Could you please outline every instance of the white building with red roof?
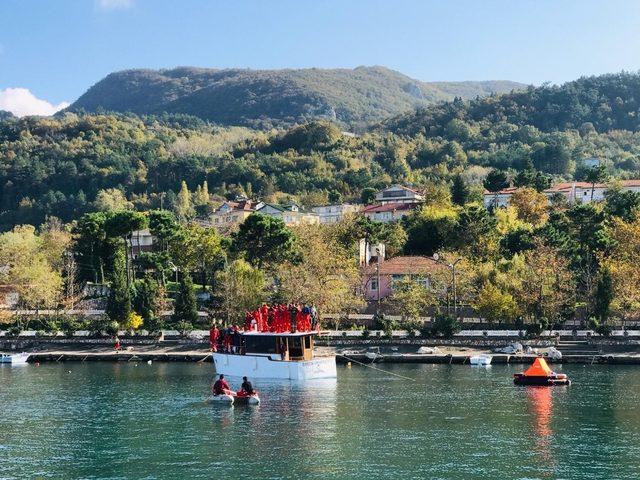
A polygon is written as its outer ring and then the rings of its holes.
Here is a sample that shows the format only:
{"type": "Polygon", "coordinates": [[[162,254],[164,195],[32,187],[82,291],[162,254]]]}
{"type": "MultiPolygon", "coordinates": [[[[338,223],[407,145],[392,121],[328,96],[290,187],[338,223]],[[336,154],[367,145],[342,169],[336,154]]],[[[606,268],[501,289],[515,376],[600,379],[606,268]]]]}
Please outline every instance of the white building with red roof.
{"type": "MultiPolygon", "coordinates": [[[[594,185],[588,182],[564,182],[553,185],[551,188],[544,190],[544,194],[549,198],[559,194],[564,196],[570,204],[577,203],[588,203],[592,201],[604,201],[606,192],[613,186],[611,184],[603,183],[597,183],[594,185]]],[[[518,187],[509,187],[496,192],[485,191],[484,196],[484,203],[487,208],[492,207],[504,207],[508,205],[511,197],[518,187]]],[[[633,191],[640,192],[640,180],[635,179],[633,180],[623,180],[614,182],[624,191],[633,191]]]]}

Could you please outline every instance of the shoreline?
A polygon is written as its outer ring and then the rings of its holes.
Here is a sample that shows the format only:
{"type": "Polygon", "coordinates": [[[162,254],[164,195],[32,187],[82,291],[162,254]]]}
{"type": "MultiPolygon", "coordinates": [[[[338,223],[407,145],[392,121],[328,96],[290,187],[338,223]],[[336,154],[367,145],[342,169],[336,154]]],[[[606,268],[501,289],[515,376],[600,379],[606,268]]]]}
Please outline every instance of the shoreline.
{"type": "MultiPolygon", "coordinates": [[[[176,362],[206,363],[212,361],[209,349],[185,345],[184,348],[150,346],[139,348],[131,348],[118,352],[110,348],[68,349],[49,349],[30,352],[29,363],[84,362],[176,362]]],[[[440,364],[469,365],[470,356],[480,354],[488,354],[492,356],[492,364],[531,364],[538,354],[507,354],[493,353],[485,349],[447,348],[447,353],[426,354],[412,353],[381,353],[374,363],[397,364],[440,364]]],[[[563,355],[562,359],[556,360],[547,359],[548,363],[565,364],[577,364],[640,365],[640,354],[635,352],[614,353],[563,355]]],[[[351,361],[369,364],[373,361],[363,353],[352,353],[342,354],[334,348],[320,347],[318,356],[336,355],[336,363],[345,365],[351,361]]],[[[18,353],[16,351],[5,353],[18,353]]]]}

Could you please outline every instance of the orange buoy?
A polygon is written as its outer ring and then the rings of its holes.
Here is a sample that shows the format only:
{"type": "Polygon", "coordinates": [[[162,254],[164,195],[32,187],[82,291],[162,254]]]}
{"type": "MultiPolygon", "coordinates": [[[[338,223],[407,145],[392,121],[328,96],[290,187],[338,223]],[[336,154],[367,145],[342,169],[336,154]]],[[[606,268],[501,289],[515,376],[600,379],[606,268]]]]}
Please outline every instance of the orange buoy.
{"type": "Polygon", "coordinates": [[[530,367],[524,372],[514,374],[514,383],[517,385],[552,386],[557,385],[569,385],[570,381],[566,375],[553,372],[548,365],[544,358],[538,357],[530,367]]]}

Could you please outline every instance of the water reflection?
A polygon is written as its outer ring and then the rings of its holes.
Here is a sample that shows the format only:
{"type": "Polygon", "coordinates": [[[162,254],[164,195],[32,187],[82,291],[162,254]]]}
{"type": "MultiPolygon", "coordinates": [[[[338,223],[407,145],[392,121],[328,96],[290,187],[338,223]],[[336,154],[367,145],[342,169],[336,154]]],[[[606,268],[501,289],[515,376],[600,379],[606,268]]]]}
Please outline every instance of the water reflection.
{"type": "Polygon", "coordinates": [[[533,430],[535,437],[533,449],[545,470],[542,475],[546,477],[551,477],[555,471],[556,461],[552,449],[553,431],[551,425],[553,405],[552,391],[552,387],[527,387],[528,410],[531,415],[533,423],[533,430]]]}

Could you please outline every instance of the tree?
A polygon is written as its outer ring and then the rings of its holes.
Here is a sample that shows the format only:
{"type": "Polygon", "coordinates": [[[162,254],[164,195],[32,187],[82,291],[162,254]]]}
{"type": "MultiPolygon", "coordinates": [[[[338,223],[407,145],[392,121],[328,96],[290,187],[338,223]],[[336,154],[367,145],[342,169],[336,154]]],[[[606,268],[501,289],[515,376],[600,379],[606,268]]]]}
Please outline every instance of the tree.
{"type": "Polygon", "coordinates": [[[614,217],[609,228],[610,234],[614,241],[614,245],[607,256],[602,260],[602,264],[610,276],[614,295],[611,302],[611,307],[623,321],[623,326],[629,316],[637,316],[640,312],[640,277],[637,273],[637,266],[640,255],[640,219],[636,219],[632,222],[626,222],[614,217]]]}
{"type": "Polygon", "coordinates": [[[487,175],[483,183],[486,190],[493,193],[498,192],[503,189],[509,186],[508,178],[505,172],[499,170],[493,169],[487,175]]]}
{"type": "Polygon", "coordinates": [[[122,248],[119,248],[114,255],[113,264],[113,270],[111,278],[110,291],[107,302],[106,313],[111,320],[123,325],[128,321],[131,313],[131,290],[127,281],[126,274],[125,255],[122,248]]]}
{"type": "Polygon", "coordinates": [[[617,188],[611,188],[605,194],[605,210],[608,215],[619,217],[628,222],[635,219],[640,211],[640,192],[631,191],[631,190],[624,191],[617,188]]]}
{"type": "Polygon", "coordinates": [[[74,241],[74,253],[80,267],[80,276],[85,279],[94,281],[96,283],[105,283],[104,260],[113,254],[106,241],[107,237],[105,227],[107,216],[104,212],[97,212],[83,215],[72,230],[74,241]]]}
{"type": "Polygon", "coordinates": [[[605,182],[608,176],[605,167],[602,165],[598,165],[587,170],[585,176],[585,180],[591,184],[591,201],[593,201],[594,194],[595,188],[596,183],[600,183],[605,182]]]}
{"type": "Polygon", "coordinates": [[[573,279],[569,270],[568,261],[562,256],[558,250],[539,241],[534,249],[527,251],[523,255],[523,262],[517,274],[522,282],[521,287],[513,293],[517,303],[531,319],[543,323],[553,322],[567,319],[573,315],[575,305],[573,279]]]}
{"type": "Polygon", "coordinates": [[[319,225],[296,228],[297,240],[301,255],[300,262],[284,262],[278,266],[275,274],[280,298],[287,302],[293,301],[315,305],[320,312],[341,313],[349,309],[353,309],[362,304],[362,298],[357,293],[361,281],[356,259],[350,250],[341,245],[333,229],[319,225]]]}
{"type": "Polygon", "coordinates": [[[240,225],[239,230],[232,236],[232,251],[243,255],[247,261],[258,268],[266,266],[272,266],[283,261],[295,261],[298,257],[295,241],[295,237],[292,232],[281,219],[259,214],[253,213],[240,225]]]}
{"type": "Polygon", "coordinates": [[[547,218],[548,201],[545,195],[529,187],[522,187],[514,191],[510,200],[510,205],[516,208],[519,218],[525,222],[535,225],[542,224],[547,218]]]}
{"type": "MultiPolygon", "coordinates": [[[[188,273],[184,272],[181,277],[174,305],[174,312],[172,316],[172,319],[175,324],[180,324],[193,326],[198,322],[198,312],[197,305],[193,283],[191,277],[188,273]]],[[[187,330],[191,328],[181,328],[181,330],[187,330]]]]}
{"type": "Polygon", "coordinates": [[[144,228],[147,224],[147,219],[142,213],[125,210],[111,213],[107,218],[105,224],[105,228],[107,236],[112,237],[117,237],[122,238],[124,245],[126,277],[127,285],[131,286],[131,270],[130,266],[131,248],[131,238],[133,231],[140,230],[144,228]]]}
{"type": "Polygon", "coordinates": [[[205,228],[194,224],[190,224],[180,228],[172,238],[170,242],[169,252],[175,265],[181,269],[187,271],[196,271],[200,273],[201,282],[204,288],[209,282],[207,281],[213,278],[215,271],[220,268],[224,260],[224,253],[222,247],[222,237],[212,228],[205,228]]]}
{"type": "Polygon", "coordinates": [[[426,315],[430,307],[434,307],[438,304],[438,300],[432,289],[410,278],[405,278],[400,280],[394,281],[392,294],[385,298],[385,304],[391,306],[393,312],[398,313],[406,319],[415,319],[421,315],[426,315]]]}
{"type": "Polygon", "coordinates": [[[148,213],[148,221],[150,232],[158,241],[161,251],[167,251],[169,241],[179,232],[179,226],[173,213],[165,210],[155,210],[148,213]]]}
{"type": "Polygon", "coordinates": [[[488,253],[496,241],[490,238],[495,226],[495,220],[488,212],[484,206],[475,204],[470,204],[465,206],[459,214],[458,221],[458,232],[457,246],[460,250],[469,252],[473,256],[480,257],[488,253]]]}
{"type": "Polygon", "coordinates": [[[527,187],[532,188],[538,192],[541,192],[547,189],[551,186],[551,176],[535,169],[530,159],[528,159],[523,169],[518,172],[514,179],[514,185],[517,187],[527,187]]]}
{"type": "Polygon", "coordinates": [[[429,206],[425,206],[412,214],[407,220],[407,239],[405,251],[410,254],[433,255],[436,251],[452,247],[456,240],[454,232],[457,230],[458,222],[458,215],[456,211],[451,208],[441,208],[429,206]]]}
{"type": "Polygon", "coordinates": [[[265,301],[266,297],[266,284],[263,272],[242,259],[238,259],[230,263],[225,270],[218,272],[218,284],[221,285],[223,294],[222,303],[222,310],[226,317],[228,322],[235,323],[239,323],[243,321],[245,312],[255,309],[265,301]]]}
{"type": "Polygon", "coordinates": [[[518,312],[518,308],[513,296],[509,293],[503,291],[491,282],[485,281],[479,291],[475,299],[472,303],[472,306],[477,313],[491,323],[497,322],[500,323],[504,320],[512,319],[516,317],[518,312]]]}
{"type": "Polygon", "coordinates": [[[181,184],[181,188],[177,196],[176,202],[174,207],[176,215],[180,221],[186,221],[194,217],[195,211],[192,204],[191,199],[191,194],[188,189],[186,182],[182,180],[181,184]]]}
{"type": "Polygon", "coordinates": [[[31,225],[17,226],[11,231],[0,234],[0,281],[11,286],[19,296],[19,302],[23,307],[39,309],[55,306],[59,300],[62,286],[62,278],[60,270],[55,270],[51,262],[55,259],[48,258],[42,239],[36,235],[35,230],[31,225]]]}
{"type": "Polygon", "coordinates": [[[125,210],[130,210],[133,206],[133,204],[127,200],[122,190],[115,188],[110,188],[98,191],[94,203],[96,210],[105,212],[125,210]]]}
{"type": "Polygon", "coordinates": [[[366,205],[373,203],[375,199],[375,196],[377,192],[375,188],[367,187],[362,190],[361,195],[361,202],[366,205]]]}
{"type": "Polygon", "coordinates": [[[453,203],[462,206],[466,204],[469,198],[470,194],[470,189],[460,174],[458,174],[454,177],[451,189],[451,196],[453,203]]]}
{"type": "Polygon", "coordinates": [[[607,268],[602,269],[599,277],[597,283],[594,295],[594,313],[597,317],[601,325],[605,325],[609,316],[611,304],[614,298],[614,292],[611,274],[607,268]]]}
{"type": "Polygon", "coordinates": [[[145,328],[150,332],[155,332],[161,329],[162,323],[160,315],[161,311],[162,301],[160,297],[160,287],[156,281],[147,275],[143,279],[137,282],[136,285],[134,300],[134,310],[140,314],[143,320],[145,328]]]}

